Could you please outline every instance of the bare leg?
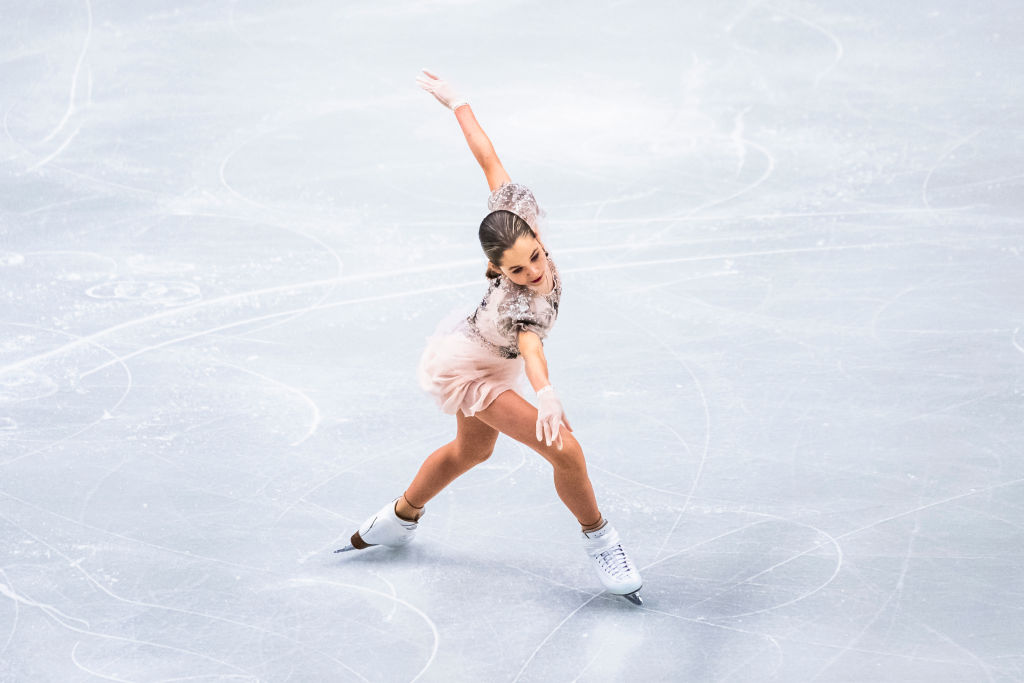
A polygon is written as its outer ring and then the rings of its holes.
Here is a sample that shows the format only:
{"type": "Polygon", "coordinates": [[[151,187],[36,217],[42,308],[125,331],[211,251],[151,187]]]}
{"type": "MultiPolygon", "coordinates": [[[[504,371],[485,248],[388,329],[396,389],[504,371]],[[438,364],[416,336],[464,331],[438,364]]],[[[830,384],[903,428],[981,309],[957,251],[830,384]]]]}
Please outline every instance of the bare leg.
{"type": "Polygon", "coordinates": [[[455,439],[434,451],[424,462],[413,481],[396,505],[396,513],[401,517],[415,521],[419,515],[419,509],[459,476],[491,456],[499,432],[475,417],[467,417],[457,412],[458,431],[455,439]]]}
{"type": "Polygon", "coordinates": [[[475,414],[480,421],[528,446],[540,454],[553,466],[555,488],[559,497],[586,531],[600,526],[602,519],[588,474],[582,449],[570,431],[563,426],[559,432],[564,444],[560,451],[555,444],[548,446],[536,439],[537,409],[514,391],[510,390],[503,393],[486,409],[475,414]]]}

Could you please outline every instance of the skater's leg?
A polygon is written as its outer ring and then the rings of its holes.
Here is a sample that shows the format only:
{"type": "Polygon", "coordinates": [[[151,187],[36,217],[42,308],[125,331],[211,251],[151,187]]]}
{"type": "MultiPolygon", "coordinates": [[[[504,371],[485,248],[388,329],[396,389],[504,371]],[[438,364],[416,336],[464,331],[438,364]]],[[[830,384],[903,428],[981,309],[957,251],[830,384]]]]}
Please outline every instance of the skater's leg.
{"type": "Polygon", "coordinates": [[[587,471],[584,455],[579,444],[570,431],[563,427],[559,432],[563,444],[560,451],[554,443],[549,446],[536,438],[537,409],[516,392],[511,390],[504,392],[486,409],[475,414],[480,421],[530,447],[544,457],[553,467],[556,492],[566,506],[584,528],[595,528],[601,524],[601,516],[587,471]]]}
{"type": "Polygon", "coordinates": [[[455,479],[473,467],[489,458],[494,448],[499,432],[475,417],[466,417],[459,412],[457,416],[457,435],[455,439],[437,449],[425,460],[413,481],[406,491],[404,497],[399,499],[396,509],[397,515],[414,521],[418,515],[417,511],[455,479]]]}

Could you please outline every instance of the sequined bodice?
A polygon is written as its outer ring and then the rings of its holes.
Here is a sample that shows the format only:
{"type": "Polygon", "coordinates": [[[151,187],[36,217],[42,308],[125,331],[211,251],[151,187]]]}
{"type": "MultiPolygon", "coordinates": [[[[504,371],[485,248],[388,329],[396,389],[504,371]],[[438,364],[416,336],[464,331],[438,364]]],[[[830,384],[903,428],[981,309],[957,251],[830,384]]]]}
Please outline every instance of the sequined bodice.
{"type": "Polygon", "coordinates": [[[553,280],[553,286],[549,294],[541,294],[524,286],[516,285],[503,276],[491,280],[488,290],[478,307],[466,320],[469,335],[498,355],[507,358],[519,357],[518,334],[522,331],[532,331],[544,340],[556,320],[561,293],[561,283],[555,263],[548,258],[553,280]]]}
{"type": "MultiPolygon", "coordinates": [[[[492,279],[487,292],[477,309],[466,320],[468,335],[501,357],[508,358],[519,357],[518,334],[522,331],[532,331],[544,340],[556,320],[561,292],[561,284],[557,269],[545,249],[554,284],[549,294],[541,294],[525,286],[517,285],[503,276],[492,279]]],[[[530,189],[524,185],[508,182],[495,189],[489,196],[487,205],[489,211],[506,210],[516,214],[528,223],[539,236],[539,221],[544,215],[530,189]]]]}

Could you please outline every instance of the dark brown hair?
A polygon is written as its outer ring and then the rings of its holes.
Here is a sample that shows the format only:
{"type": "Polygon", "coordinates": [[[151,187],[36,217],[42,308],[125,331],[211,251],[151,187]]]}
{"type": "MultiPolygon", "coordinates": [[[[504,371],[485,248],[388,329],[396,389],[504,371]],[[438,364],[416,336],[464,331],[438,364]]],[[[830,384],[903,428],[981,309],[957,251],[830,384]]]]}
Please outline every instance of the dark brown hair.
{"type": "Polygon", "coordinates": [[[501,266],[501,260],[505,251],[513,246],[520,237],[529,236],[536,239],[536,234],[526,221],[516,214],[506,210],[496,210],[487,215],[480,224],[479,235],[481,246],[489,262],[485,275],[493,279],[501,276],[501,273],[491,268],[490,263],[501,266]]]}

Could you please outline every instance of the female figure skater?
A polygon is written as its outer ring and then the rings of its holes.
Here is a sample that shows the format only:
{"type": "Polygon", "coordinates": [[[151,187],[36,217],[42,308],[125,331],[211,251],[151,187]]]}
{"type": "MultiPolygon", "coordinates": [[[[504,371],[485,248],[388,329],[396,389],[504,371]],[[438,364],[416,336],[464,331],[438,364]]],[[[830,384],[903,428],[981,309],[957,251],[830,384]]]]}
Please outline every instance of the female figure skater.
{"type": "Polygon", "coordinates": [[[457,437],[428,456],[404,494],[365,521],[341,552],[378,545],[398,547],[411,541],[427,503],[452,481],[490,456],[500,432],[533,448],[553,466],[556,493],[581,525],[583,544],[607,590],[640,605],[641,576],[621,545],[617,531],[600,513],[580,445],[574,437],[560,401],[549,380],[542,343],[557,317],[561,288],[558,272],[539,238],[537,222],[540,211],[530,189],[511,181],[466,100],[458,96],[451,85],[425,70],[416,82],[445,106],[453,110],[473,154],[483,170],[491,192],[488,202],[489,213],[480,224],[479,238],[488,262],[489,289],[474,313],[432,336],[422,357],[418,371],[421,386],[432,395],[446,413],[456,415],[457,437]],[[537,409],[513,389],[524,371],[537,396],[537,409]]]}

